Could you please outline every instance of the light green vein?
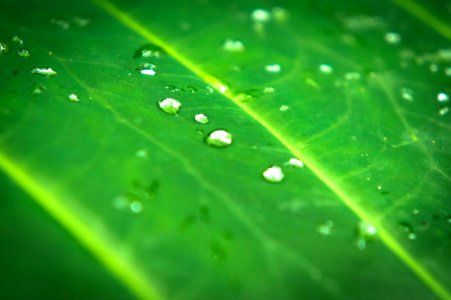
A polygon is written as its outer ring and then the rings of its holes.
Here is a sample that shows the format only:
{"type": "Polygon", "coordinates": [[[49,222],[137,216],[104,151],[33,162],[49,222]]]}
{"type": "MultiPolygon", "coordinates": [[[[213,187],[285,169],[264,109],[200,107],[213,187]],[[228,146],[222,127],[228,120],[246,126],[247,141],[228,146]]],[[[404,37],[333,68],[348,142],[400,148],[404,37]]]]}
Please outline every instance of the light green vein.
{"type": "Polygon", "coordinates": [[[142,299],[160,299],[156,289],[143,274],[139,272],[137,267],[123,256],[119,255],[113,246],[112,242],[108,241],[106,237],[101,235],[91,228],[78,217],[59,199],[31,176],[29,172],[20,166],[12,162],[12,160],[0,152],[0,168],[19,186],[41,206],[71,234],[120,280],[125,283],[136,296],[142,299]]]}
{"type": "MultiPolygon", "coordinates": [[[[317,177],[337,195],[345,205],[347,205],[359,218],[377,227],[379,236],[389,249],[394,253],[439,297],[445,299],[451,299],[451,295],[443,285],[426,269],[419,263],[415,259],[390,233],[378,220],[371,215],[359,204],[358,197],[349,193],[341,188],[332,178],[324,168],[313,157],[308,157],[301,151],[287,138],[281,135],[277,129],[258,114],[241,102],[227,87],[222,81],[199,68],[196,64],[185,57],[155,34],[134,20],[128,15],[107,0],[93,0],[98,5],[129,28],[142,36],[150,42],[157,45],[162,48],[171,56],[221,93],[235,104],[267,130],[297,157],[303,161],[317,177]]],[[[431,22],[430,17],[427,22],[431,22]]]]}
{"type": "Polygon", "coordinates": [[[428,11],[413,0],[390,0],[394,3],[414,16],[423,22],[431,27],[443,36],[447,38],[447,39],[451,39],[451,29],[448,25],[437,18],[428,11]]]}

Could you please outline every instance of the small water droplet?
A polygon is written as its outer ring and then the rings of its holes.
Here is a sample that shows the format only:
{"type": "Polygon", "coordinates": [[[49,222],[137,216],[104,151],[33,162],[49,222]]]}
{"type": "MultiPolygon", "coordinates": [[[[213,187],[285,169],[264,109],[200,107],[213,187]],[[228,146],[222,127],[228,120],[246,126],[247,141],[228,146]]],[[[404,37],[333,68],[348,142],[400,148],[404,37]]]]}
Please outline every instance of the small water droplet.
{"type": "Polygon", "coordinates": [[[447,102],[449,101],[449,97],[448,94],[444,93],[445,92],[440,92],[437,96],[437,100],[440,102],[447,102]]]}
{"type": "Polygon", "coordinates": [[[282,105],[279,107],[279,111],[284,112],[288,111],[290,108],[290,107],[286,105],[282,105]]]}
{"type": "Polygon", "coordinates": [[[220,264],[224,263],[227,257],[227,253],[224,247],[219,243],[215,241],[214,241],[210,243],[210,251],[213,259],[219,264],[220,264]]]}
{"type": "Polygon", "coordinates": [[[449,111],[449,107],[444,107],[440,109],[439,110],[439,115],[442,116],[446,115],[449,111]]]}
{"type": "Polygon", "coordinates": [[[4,55],[8,53],[9,51],[9,47],[6,43],[0,42],[0,55],[4,55]]]}
{"type": "Polygon", "coordinates": [[[263,92],[263,94],[268,94],[273,93],[275,92],[275,88],[271,87],[264,87],[263,92]]]}
{"type": "Polygon", "coordinates": [[[197,114],[196,114],[194,118],[197,123],[203,124],[207,124],[209,123],[209,119],[208,118],[205,114],[201,113],[197,114]]]}
{"type": "Polygon", "coordinates": [[[16,35],[11,37],[11,41],[20,45],[23,45],[23,40],[19,37],[16,35]]]}
{"type": "Polygon", "coordinates": [[[447,76],[451,76],[451,67],[447,67],[445,70],[445,75],[447,76]]]}
{"type": "Polygon", "coordinates": [[[47,88],[44,85],[40,84],[35,84],[33,87],[32,91],[32,95],[35,96],[36,96],[43,93],[47,88]]]}
{"type": "Polygon", "coordinates": [[[154,76],[156,73],[156,66],[150,63],[143,63],[138,66],[137,69],[141,74],[145,75],[154,76]]]}
{"type": "Polygon", "coordinates": [[[364,221],[360,221],[357,226],[356,231],[356,237],[357,235],[356,244],[357,248],[361,250],[365,249],[369,241],[370,242],[371,241],[376,237],[377,231],[376,227],[364,221]]]}
{"type": "Polygon", "coordinates": [[[300,160],[296,158],[290,158],[288,162],[285,163],[285,165],[288,165],[295,168],[303,168],[304,166],[303,162],[300,160]]]}
{"type": "Polygon", "coordinates": [[[334,222],[331,220],[327,220],[326,222],[322,224],[317,227],[317,232],[322,235],[327,236],[332,234],[333,226],[334,226],[334,222]]]}
{"type": "Polygon", "coordinates": [[[146,44],[135,51],[133,58],[138,58],[142,57],[147,58],[158,58],[162,57],[165,53],[165,51],[160,47],[154,44],[146,44]]]}
{"type": "Polygon", "coordinates": [[[267,22],[270,20],[271,16],[271,15],[267,10],[263,9],[256,9],[251,13],[251,17],[254,22],[267,22]]]}
{"type": "Polygon", "coordinates": [[[26,58],[30,57],[31,55],[29,51],[30,50],[25,49],[21,49],[17,51],[17,55],[21,57],[26,58]]]}
{"type": "Polygon", "coordinates": [[[178,100],[171,98],[165,98],[165,99],[159,102],[159,106],[161,110],[162,110],[166,113],[172,115],[176,115],[180,109],[181,108],[181,104],[178,100]]]}
{"type": "Polygon", "coordinates": [[[240,102],[244,102],[249,101],[255,98],[250,94],[246,92],[239,92],[234,96],[234,100],[240,102]]]}
{"type": "Polygon", "coordinates": [[[136,214],[140,213],[141,211],[142,213],[143,206],[141,202],[139,201],[134,201],[130,203],[130,208],[131,212],[135,213],[136,214]]]}
{"type": "Polygon", "coordinates": [[[67,21],[60,19],[53,18],[50,20],[51,24],[53,24],[65,30],[69,29],[70,27],[69,21],[68,23],[67,21]]]}
{"type": "Polygon", "coordinates": [[[407,222],[400,222],[399,224],[401,228],[401,229],[406,235],[408,239],[412,240],[416,239],[417,236],[416,235],[414,232],[412,225],[407,222]]]}
{"type": "Polygon", "coordinates": [[[90,19],[81,17],[79,16],[77,16],[72,19],[75,24],[80,27],[84,27],[88,25],[91,21],[90,19]]]}
{"type": "Polygon", "coordinates": [[[332,66],[331,66],[327,64],[321,64],[319,67],[320,72],[326,74],[330,74],[334,71],[333,70],[332,66]]]}
{"type": "Polygon", "coordinates": [[[414,93],[412,89],[404,87],[402,87],[401,90],[401,97],[405,100],[409,101],[413,101],[414,97],[414,93]]]}
{"type": "Polygon", "coordinates": [[[287,21],[289,17],[289,13],[287,9],[280,7],[275,7],[271,10],[271,14],[273,18],[276,22],[283,22],[287,21]]]}
{"type": "Polygon", "coordinates": [[[206,87],[208,94],[213,94],[214,92],[214,88],[210,86],[206,86],[206,87]]]}
{"type": "Polygon", "coordinates": [[[265,66],[265,70],[269,73],[280,73],[281,69],[281,65],[279,64],[269,64],[265,66]]]}
{"type": "Polygon", "coordinates": [[[349,81],[358,80],[361,78],[361,74],[357,72],[349,72],[345,74],[345,79],[349,81]]]}
{"type": "Polygon", "coordinates": [[[198,90],[196,87],[192,86],[187,86],[186,89],[187,92],[196,93],[198,90]]]}
{"type": "Polygon", "coordinates": [[[79,98],[78,95],[74,94],[70,94],[68,97],[68,100],[72,102],[79,102],[79,98]]]}
{"type": "Polygon", "coordinates": [[[232,144],[233,139],[231,134],[228,132],[224,130],[219,129],[214,131],[209,134],[206,140],[207,144],[211,146],[221,148],[226,147],[232,144]]]}
{"type": "Polygon", "coordinates": [[[58,73],[51,68],[36,68],[31,71],[32,75],[33,74],[44,76],[47,77],[54,76],[58,75],[56,74],[58,73]]]}
{"type": "Polygon", "coordinates": [[[136,152],[136,156],[139,158],[146,158],[148,157],[148,153],[145,149],[141,149],[136,152]]]}
{"type": "Polygon", "coordinates": [[[277,183],[281,182],[284,178],[285,176],[282,169],[278,166],[274,165],[265,170],[262,174],[264,179],[269,182],[273,183],[277,183]]]}
{"type": "Polygon", "coordinates": [[[177,87],[173,85],[169,85],[165,87],[167,89],[171,92],[176,92],[180,91],[180,88],[177,87]]]}
{"type": "Polygon", "coordinates": [[[435,64],[431,64],[430,67],[430,71],[434,73],[438,72],[438,68],[439,69],[437,65],[435,64]]]}
{"type": "Polygon", "coordinates": [[[242,52],[245,50],[245,46],[244,45],[240,40],[234,39],[226,39],[223,44],[222,46],[223,50],[227,51],[228,52],[242,52]]]}
{"type": "Polygon", "coordinates": [[[387,32],[384,37],[385,41],[389,44],[399,44],[401,41],[401,35],[399,33],[393,32],[387,32]]]}

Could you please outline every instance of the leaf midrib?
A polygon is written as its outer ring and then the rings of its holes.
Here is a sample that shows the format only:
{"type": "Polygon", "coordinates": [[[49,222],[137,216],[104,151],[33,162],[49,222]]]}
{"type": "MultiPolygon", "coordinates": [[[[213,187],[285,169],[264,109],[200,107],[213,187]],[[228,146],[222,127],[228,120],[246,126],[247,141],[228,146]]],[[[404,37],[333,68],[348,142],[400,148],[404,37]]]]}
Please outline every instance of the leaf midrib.
{"type": "MultiPolygon", "coordinates": [[[[321,181],[350,209],[362,220],[371,224],[377,228],[379,237],[390,250],[405,264],[439,297],[445,299],[451,299],[451,293],[426,269],[419,263],[415,259],[376,218],[370,215],[363,207],[358,204],[361,201],[355,201],[358,197],[342,189],[333,179],[324,167],[312,157],[307,156],[294,145],[274,127],[254,111],[238,100],[239,98],[230,90],[221,91],[222,88],[228,86],[219,79],[202,70],[197,65],[177,51],[151,31],[133,19],[117,7],[107,0],[92,0],[108,13],[133,31],[144,37],[148,41],[162,48],[172,57],[204,81],[222,94],[231,101],[262,126],[296,157],[302,161],[316,176],[321,181]]],[[[445,25],[431,15],[423,8],[411,0],[391,0],[395,3],[415,16],[447,38],[451,38],[451,30],[445,25]]]]}

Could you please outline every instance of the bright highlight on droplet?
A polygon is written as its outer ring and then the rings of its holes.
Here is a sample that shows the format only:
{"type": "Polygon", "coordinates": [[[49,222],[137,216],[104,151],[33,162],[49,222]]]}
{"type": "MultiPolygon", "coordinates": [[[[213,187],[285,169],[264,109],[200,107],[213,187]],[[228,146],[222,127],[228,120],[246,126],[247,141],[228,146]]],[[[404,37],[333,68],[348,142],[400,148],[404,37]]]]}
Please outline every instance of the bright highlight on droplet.
{"type": "Polygon", "coordinates": [[[393,32],[387,32],[384,37],[385,41],[389,44],[399,44],[401,41],[401,35],[399,33],[393,32]]]}
{"type": "Polygon", "coordinates": [[[271,14],[273,18],[276,22],[283,22],[287,21],[289,17],[289,13],[287,9],[280,7],[275,7],[271,10],[271,14]]]}
{"type": "Polygon", "coordinates": [[[144,64],[139,65],[137,69],[141,74],[150,76],[154,76],[156,73],[156,66],[152,64],[148,63],[144,63],[144,64]]]}
{"type": "Polygon", "coordinates": [[[263,172],[263,178],[267,181],[272,183],[276,183],[281,182],[284,178],[285,176],[282,169],[278,166],[271,166],[263,172]]]}
{"type": "Polygon", "coordinates": [[[412,89],[407,88],[403,87],[402,89],[401,87],[401,97],[405,100],[409,101],[413,101],[414,97],[414,93],[412,89]]]}
{"type": "Polygon", "coordinates": [[[271,15],[267,10],[261,9],[256,9],[251,13],[251,17],[254,22],[267,22],[270,20],[271,16],[271,15]]]}
{"type": "Polygon", "coordinates": [[[443,92],[439,93],[437,96],[437,100],[440,102],[447,102],[449,101],[449,97],[448,94],[447,94],[443,92]]]}
{"type": "Polygon", "coordinates": [[[293,158],[289,159],[289,161],[285,163],[285,164],[295,168],[303,168],[304,166],[303,162],[296,158],[293,158]]]}
{"type": "Polygon", "coordinates": [[[232,144],[233,139],[232,138],[232,134],[231,134],[225,130],[218,129],[210,133],[206,140],[207,144],[214,147],[223,148],[228,146],[232,144]]]}
{"type": "Polygon", "coordinates": [[[439,110],[439,115],[442,116],[446,115],[449,111],[449,107],[444,107],[440,109],[439,110]]]}
{"type": "Polygon", "coordinates": [[[181,108],[181,104],[178,100],[171,98],[167,98],[159,102],[159,106],[161,110],[168,114],[172,115],[176,115],[180,109],[181,108]]]}
{"type": "Polygon", "coordinates": [[[374,239],[377,233],[377,230],[375,226],[364,221],[360,221],[357,226],[356,232],[357,234],[356,247],[362,250],[366,248],[368,242],[374,239]]]}
{"type": "Polygon", "coordinates": [[[30,57],[31,55],[29,51],[30,50],[25,49],[21,49],[17,51],[17,55],[21,57],[26,58],[30,57]]]}
{"type": "Polygon", "coordinates": [[[223,44],[222,46],[223,50],[227,51],[228,52],[242,52],[245,50],[245,46],[244,45],[240,40],[234,39],[226,39],[223,44]]]}
{"type": "Polygon", "coordinates": [[[31,71],[32,74],[34,74],[48,77],[52,76],[56,76],[57,74],[58,73],[51,68],[36,68],[31,71]]]}
{"type": "Polygon", "coordinates": [[[279,73],[281,70],[281,65],[279,64],[269,64],[265,66],[265,70],[269,73],[279,73]]]}
{"type": "Polygon", "coordinates": [[[72,102],[79,102],[79,97],[75,94],[71,94],[68,96],[68,100],[72,102]]]}
{"type": "Polygon", "coordinates": [[[0,42],[0,55],[4,55],[8,53],[9,52],[9,48],[7,44],[2,42],[0,42]]]}
{"type": "Polygon", "coordinates": [[[333,70],[332,66],[331,66],[327,64],[321,64],[319,67],[320,72],[326,74],[330,74],[334,71],[333,70]]]}
{"type": "Polygon", "coordinates": [[[205,114],[201,113],[197,114],[196,114],[194,118],[196,122],[201,124],[205,124],[209,123],[208,115],[207,117],[205,114]]]}
{"type": "Polygon", "coordinates": [[[289,110],[291,108],[287,105],[282,105],[279,107],[279,111],[281,112],[285,112],[289,110]]]}

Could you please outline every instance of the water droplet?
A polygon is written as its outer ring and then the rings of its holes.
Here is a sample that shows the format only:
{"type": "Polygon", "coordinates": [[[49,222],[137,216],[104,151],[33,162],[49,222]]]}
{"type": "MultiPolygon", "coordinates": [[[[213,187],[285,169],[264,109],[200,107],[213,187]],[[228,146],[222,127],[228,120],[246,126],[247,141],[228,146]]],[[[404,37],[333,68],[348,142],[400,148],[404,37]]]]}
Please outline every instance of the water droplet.
{"type": "Polygon", "coordinates": [[[143,63],[138,66],[137,69],[141,74],[145,75],[154,76],[156,73],[156,66],[150,63],[143,63]]]}
{"type": "Polygon", "coordinates": [[[158,58],[162,57],[165,53],[165,51],[160,47],[154,44],[146,44],[135,51],[133,58],[138,58],[142,57],[147,58],[158,58]]]}
{"type": "Polygon", "coordinates": [[[187,86],[186,89],[186,91],[193,93],[195,93],[199,90],[195,87],[193,86],[187,86]]]}
{"type": "Polygon", "coordinates": [[[268,94],[273,93],[275,92],[275,88],[271,87],[264,87],[263,92],[263,94],[268,94]]]}
{"type": "Polygon", "coordinates": [[[269,73],[279,73],[281,71],[281,67],[280,64],[269,64],[265,66],[265,70],[269,73]]]}
{"type": "Polygon", "coordinates": [[[280,7],[275,7],[271,10],[271,14],[273,18],[276,22],[283,22],[287,21],[289,17],[289,13],[287,9],[280,7]]]}
{"type": "Polygon", "coordinates": [[[0,42],[0,55],[4,55],[8,53],[9,52],[9,48],[7,44],[2,42],[0,42]]]}
{"type": "Polygon", "coordinates": [[[439,115],[442,116],[446,115],[449,111],[449,107],[444,107],[440,109],[439,110],[439,115]]]}
{"type": "Polygon", "coordinates": [[[172,115],[176,115],[180,109],[181,108],[181,104],[178,100],[171,98],[167,98],[159,102],[159,107],[166,113],[172,115]]]}
{"type": "Polygon", "coordinates": [[[399,224],[401,228],[401,229],[406,235],[408,239],[412,240],[416,239],[417,236],[416,235],[414,232],[413,227],[407,222],[400,222],[399,224]]]}
{"type": "Polygon", "coordinates": [[[364,221],[360,221],[357,226],[356,231],[357,238],[356,240],[356,244],[357,248],[362,250],[366,248],[368,242],[372,241],[376,236],[377,232],[377,228],[372,225],[364,221]]]}
{"type": "Polygon", "coordinates": [[[245,50],[245,46],[244,45],[240,40],[234,39],[226,39],[223,44],[222,46],[223,50],[230,52],[242,52],[245,50]]]}
{"type": "Polygon", "coordinates": [[[387,32],[384,37],[385,41],[389,44],[399,44],[401,41],[401,35],[399,33],[393,32],[387,32]]]}
{"type": "Polygon", "coordinates": [[[267,22],[270,20],[271,16],[271,15],[267,10],[261,9],[256,9],[251,13],[251,17],[254,22],[267,22]]]}
{"type": "Polygon", "coordinates": [[[224,130],[219,129],[210,133],[206,140],[206,141],[208,145],[220,148],[226,147],[232,144],[232,135],[228,132],[224,130]]]}
{"type": "Polygon", "coordinates": [[[180,88],[177,87],[173,85],[169,85],[165,87],[167,89],[171,92],[176,92],[180,91],[180,88]]]}
{"type": "Polygon", "coordinates": [[[303,168],[304,166],[303,162],[296,158],[293,158],[289,159],[289,161],[285,163],[285,164],[295,168],[303,168]]]}
{"type": "Polygon", "coordinates": [[[30,50],[25,49],[21,49],[17,51],[17,55],[21,57],[27,58],[31,56],[30,52],[28,51],[30,50]]]}
{"type": "Polygon", "coordinates": [[[126,197],[124,196],[119,196],[115,198],[113,202],[114,207],[120,210],[125,209],[128,205],[128,201],[126,197]]]}
{"type": "Polygon", "coordinates": [[[213,259],[219,264],[223,264],[227,257],[227,253],[224,247],[219,243],[215,241],[214,241],[210,243],[210,251],[213,259]]]}
{"type": "Polygon", "coordinates": [[[208,118],[205,114],[201,113],[197,114],[196,114],[194,118],[197,123],[203,124],[207,124],[209,123],[209,119],[208,118]]]}
{"type": "Polygon", "coordinates": [[[430,71],[434,73],[438,72],[438,66],[435,64],[431,64],[430,67],[430,71]]]}
{"type": "Polygon", "coordinates": [[[443,92],[439,93],[437,96],[437,100],[440,102],[447,102],[449,101],[449,97],[448,94],[447,94],[443,92]]]}
{"type": "Polygon", "coordinates": [[[143,206],[141,202],[137,201],[132,201],[134,202],[130,203],[130,208],[131,212],[136,213],[136,214],[141,212],[143,208],[143,206]]]}
{"type": "Polygon", "coordinates": [[[253,95],[250,94],[246,92],[239,92],[234,96],[234,100],[240,102],[244,102],[252,100],[254,98],[253,95]]]}
{"type": "Polygon", "coordinates": [[[405,100],[409,101],[413,101],[414,97],[413,98],[414,93],[413,90],[405,87],[402,87],[401,90],[401,97],[405,100]]]}
{"type": "Polygon", "coordinates": [[[276,183],[281,182],[284,178],[285,176],[282,169],[278,166],[275,165],[270,167],[263,172],[263,176],[265,180],[272,183],[276,183]]]}
{"type": "Polygon", "coordinates": [[[11,41],[20,45],[23,45],[23,40],[19,37],[16,35],[11,37],[11,41]]]}
{"type": "Polygon", "coordinates": [[[136,156],[139,158],[146,158],[148,157],[148,153],[145,149],[141,149],[136,152],[136,156]]]}
{"type": "Polygon", "coordinates": [[[334,226],[334,222],[332,220],[328,220],[323,224],[319,225],[317,228],[317,232],[322,235],[327,236],[332,234],[333,226],[334,226]]]}
{"type": "Polygon", "coordinates": [[[74,94],[70,94],[68,97],[68,100],[72,102],[79,102],[79,98],[78,95],[74,94]]]}
{"type": "Polygon", "coordinates": [[[66,21],[61,19],[56,19],[54,18],[50,20],[51,24],[52,24],[56,25],[65,30],[69,29],[70,28],[70,24],[66,21]]]}
{"type": "Polygon", "coordinates": [[[288,111],[290,108],[290,107],[286,105],[282,105],[279,107],[279,111],[284,112],[288,111]]]}
{"type": "Polygon", "coordinates": [[[447,76],[451,76],[451,67],[447,67],[445,70],[445,75],[447,76]]]}
{"type": "Polygon", "coordinates": [[[44,85],[40,84],[35,84],[33,87],[32,91],[32,95],[35,96],[36,96],[43,93],[46,89],[46,87],[44,85]]]}
{"type": "Polygon", "coordinates": [[[349,81],[355,80],[359,80],[361,78],[361,74],[357,72],[349,72],[345,74],[345,79],[349,81]]]}
{"type": "Polygon", "coordinates": [[[382,186],[380,185],[378,185],[377,188],[378,190],[382,190],[382,186]]]}
{"type": "Polygon", "coordinates": [[[77,16],[72,19],[75,24],[80,27],[84,27],[88,25],[91,21],[90,19],[77,16]]]}
{"type": "Polygon", "coordinates": [[[52,76],[56,76],[57,74],[58,73],[51,68],[36,68],[31,71],[32,74],[34,74],[48,77],[52,76]]]}
{"type": "Polygon", "coordinates": [[[333,72],[333,68],[330,65],[326,64],[321,64],[319,67],[320,72],[326,74],[330,74],[333,72]]]}
{"type": "Polygon", "coordinates": [[[213,94],[214,92],[214,88],[210,86],[206,86],[207,91],[209,94],[213,94]]]}

